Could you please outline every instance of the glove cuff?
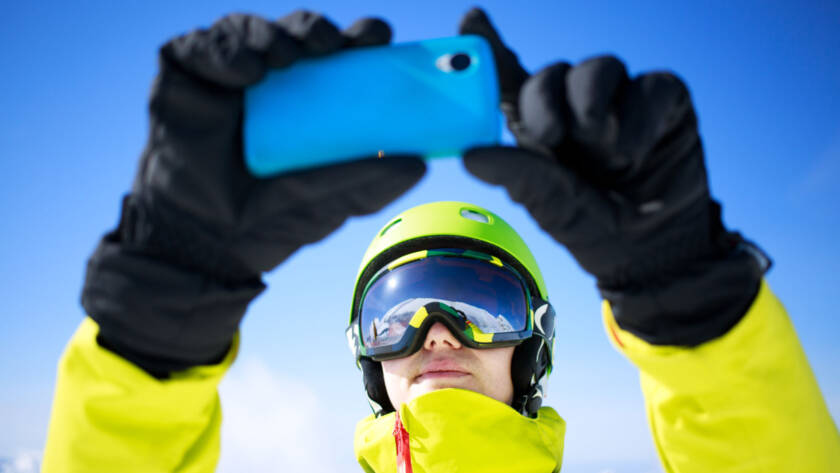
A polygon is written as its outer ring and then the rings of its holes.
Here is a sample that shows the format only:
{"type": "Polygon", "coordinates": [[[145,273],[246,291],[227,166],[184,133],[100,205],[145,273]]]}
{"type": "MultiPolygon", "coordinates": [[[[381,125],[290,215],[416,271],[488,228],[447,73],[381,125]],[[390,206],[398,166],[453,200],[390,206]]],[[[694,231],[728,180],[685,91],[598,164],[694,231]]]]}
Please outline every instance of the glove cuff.
{"type": "Polygon", "coordinates": [[[622,288],[610,288],[599,286],[602,296],[611,304],[613,313],[619,326],[648,342],[655,345],[695,346],[723,335],[739,322],[751,305],[759,289],[761,278],[771,264],[769,258],[751,242],[741,239],[739,234],[729,234],[733,238],[738,238],[739,242],[732,251],[718,257],[695,261],[669,280],[653,282],[642,287],[622,288]]]}
{"type": "Polygon", "coordinates": [[[225,281],[187,267],[169,262],[156,252],[145,252],[124,243],[118,230],[105,236],[89,260],[81,301],[88,315],[100,325],[99,344],[122,356],[158,378],[165,378],[172,372],[199,365],[217,363],[228,350],[248,305],[265,287],[258,277],[235,282],[225,281]]]}

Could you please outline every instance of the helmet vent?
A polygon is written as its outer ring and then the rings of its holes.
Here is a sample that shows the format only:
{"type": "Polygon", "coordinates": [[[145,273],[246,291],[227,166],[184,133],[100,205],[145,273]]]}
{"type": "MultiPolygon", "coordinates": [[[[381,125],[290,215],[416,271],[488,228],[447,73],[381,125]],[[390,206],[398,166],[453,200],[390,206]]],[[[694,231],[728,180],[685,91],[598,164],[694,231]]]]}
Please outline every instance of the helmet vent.
{"type": "Polygon", "coordinates": [[[384,236],[386,232],[396,225],[402,221],[402,218],[398,218],[396,219],[385,226],[380,233],[379,236],[380,237],[384,236]]]}
{"type": "Polygon", "coordinates": [[[488,216],[474,210],[463,208],[460,212],[461,216],[467,219],[475,221],[482,223],[490,223],[490,220],[488,216]]]}

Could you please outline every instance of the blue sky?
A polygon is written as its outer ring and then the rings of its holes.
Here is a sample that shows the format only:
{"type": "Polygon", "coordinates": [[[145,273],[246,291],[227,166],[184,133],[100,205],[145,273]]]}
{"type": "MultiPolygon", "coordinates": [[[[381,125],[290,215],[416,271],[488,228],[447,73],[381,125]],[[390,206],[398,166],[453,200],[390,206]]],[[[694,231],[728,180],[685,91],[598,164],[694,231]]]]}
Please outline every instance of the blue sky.
{"type": "MultiPolygon", "coordinates": [[[[633,73],[657,69],[674,70],[688,82],[699,114],[713,194],[723,202],[725,222],[764,246],[776,262],[767,279],[788,308],[835,418],[840,414],[840,349],[835,339],[840,325],[832,300],[840,281],[836,269],[840,253],[834,237],[840,229],[838,181],[840,170],[840,3],[827,1],[635,2],[496,1],[482,3],[530,71],[557,60],[573,61],[608,52],[623,58],[633,73]]],[[[277,17],[302,5],[286,2],[209,0],[200,2],[125,1],[13,2],[4,7],[6,23],[0,31],[0,107],[0,174],[8,179],[0,189],[0,297],[5,303],[0,334],[0,459],[39,450],[45,434],[57,358],[83,314],[78,302],[85,261],[100,236],[116,222],[120,196],[127,191],[146,134],[146,100],[155,69],[155,51],[168,37],[211,22],[226,12],[243,11],[277,17]]],[[[353,471],[351,435],[355,421],[369,412],[343,334],[355,270],[370,237],[390,216],[409,206],[433,200],[466,200],[491,208],[519,229],[537,257],[561,319],[558,328],[556,371],[549,385],[549,401],[569,422],[564,472],[659,472],[647,430],[635,370],[609,347],[600,324],[598,299],[591,279],[500,190],[483,185],[464,172],[457,158],[431,162],[430,172],[416,188],[377,215],[351,220],[326,240],[303,249],[267,278],[271,289],[254,304],[243,325],[243,345],[239,362],[221,388],[228,414],[221,472],[245,461],[262,470],[305,467],[312,471],[353,471]],[[334,426],[327,435],[312,429],[318,421],[334,426]],[[320,440],[332,446],[330,454],[316,454],[320,440]],[[277,447],[297,440],[300,448],[277,447]]],[[[363,14],[383,16],[394,26],[396,42],[453,35],[460,17],[474,2],[449,1],[405,2],[307,2],[344,26],[363,14]]]]}

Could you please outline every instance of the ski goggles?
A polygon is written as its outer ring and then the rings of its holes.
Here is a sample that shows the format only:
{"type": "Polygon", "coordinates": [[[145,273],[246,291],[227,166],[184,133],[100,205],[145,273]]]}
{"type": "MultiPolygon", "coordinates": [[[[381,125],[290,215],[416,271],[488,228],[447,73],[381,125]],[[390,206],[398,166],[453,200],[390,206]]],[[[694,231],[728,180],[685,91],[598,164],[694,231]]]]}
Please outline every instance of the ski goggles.
{"type": "Polygon", "coordinates": [[[471,250],[440,249],[414,252],[397,259],[378,271],[366,284],[350,325],[347,330],[348,341],[357,356],[366,356],[378,361],[408,356],[420,349],[430,326],[441,321],[464,345],[474,348],[492,348],[516,345],[533,336],[534,322],[534,308],[549,304],[538,297],[533,297],[525,280],[517,270],[493,256],[471,250]]]}

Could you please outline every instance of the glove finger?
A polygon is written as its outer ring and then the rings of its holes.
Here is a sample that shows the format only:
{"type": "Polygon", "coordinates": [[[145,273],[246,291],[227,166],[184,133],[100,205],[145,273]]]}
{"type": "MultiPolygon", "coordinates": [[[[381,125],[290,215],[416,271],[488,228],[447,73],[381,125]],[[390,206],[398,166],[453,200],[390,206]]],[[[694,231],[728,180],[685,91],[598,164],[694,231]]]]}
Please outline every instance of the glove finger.
{"type": "Polygon", "coordinates": [[[381,159],[377,158],[366,158],[346,163],[324,167],[302,173],[295,179],[297,184],[305,187],[299,197],[303,201],[314,202],[336,198],[345,200],[346,215],[362,215],[376,212],[417,183],[426,171],[425,162],[418,156],[401,156],[397,155],[381,159]]]}
{"type": "Polygon", "coordinates": [[[564,147],[556,153],[559,159],[591,182],[606,187],[614,186],[615,182],[626,173],[632,162],[629,156],[615,151],[619,135],[620,123],[616,109],[616,96],[622,91],[629,80],[624,64],[613,56],[602,56],[587,60],[570,69],[565,79],[565,98],[567,105],[567,123],[564,147]]]}
{"type": "Polygon", "coordinates": [[[622,180],[620,190],[639,203],[655,199],[667,199],[669,206],[677,206],[680,199],[693,199],[708,192],[702,145],[697,128],[697,121],[688,89],[677,76],[665,72],[640,75],[627,86],[618,111],[621,127],[615,153],[629,157],[631,161],[628,173],[622,180]]]}
{"type": "MultiPolygon", "coordinates": [[[[461,21],[459,28],[459,34],[471,34],[480,36],[486,39],[490,44],[496,65],[501,94],[502,103],[512,106],[511,112],[515,112],[521,87],[529,75],[520,63],[517,56],[511,49],[507,47],[483,10],[479,8],[473,8],[465,14],[461,21]]],[[[507,106],[502,109],[508,111],[507,106]]]]}
{"type": "Polygon", "coordinates": [[[321,55],[336,51],[344,45],[345,39],[341,34],[339,30],[332,22],[322,15],[306,10],[298,10],[278,20],[277,24],[293,38],[299,41],[304,52],[309,55],[321,55]]]}
{"type": "Polygon", "coordinates": [[[346,46],[350,46],[355,47],[360,46],[383,45],[390,43],[392,36],[392,31],[390,26],[384,20],[377,18],[362,18],[353,23],[350,27],[344,30],[342,34],[346,39],[346,46]]]}
{"type": "Polygon", "coordinates": [[[542,155],[519,148],[509,147],[487,147],[468,150],[462,159],[468,172],[487,183],[504,186],[513,201],[523,204],[538,224],[559,242],[568,245],[587,243],[614,235],[617,231],[617,213],[610,201],[568,169],[551,161],[542,155]]]}
{"type": "MultiPolygon", "coordinates": [[[[584,61],[570,70],[566,79],[567,97],[571,114],[570,136],[585,148],[589,149],[599,156],[610,155],[604,148],[613,149],[617,141],[619,128],[614,105],[616,94],[629,79],[624,64],[614,56],[601,56],[584,61]]],[[[604,167],[608,169],[624,163],[604,162],[604,167]]]]}
{"type": "Polygon", "coordinates": [[[566,79],[571,66],[566,63],[557,63],[543,69],[526,81],[522,88],[519,99],[521,119],[519,134],[517,138],[521,146],[538,149],[556,150],[564,140],[568,131],[568,117],[569,113],[566,95],[566,79]]]}
{"type": "Polygon", "coordinates": [[[242,257],[252,265],[266,265],[264,270],[273,267],[272,261],[280,261],[304,244],[319,241],[341,225],[350,216],[370,214],[379,210],[411,188],[425,174],[426,166],[422,159],[412,156],[391,156],[384,159],[370,158],[297,172],[257,183],[247,206],[242,221],[252,222],[250,228],[259,229],[259,233],[243,228],[245,234],[239,237],[247,240],[249,244],[241,245],[242,257]]]}
{"type": "Polygon", "coordinates": [[[651,150],[667,135],[680,128],[686,127],[690,130],[696,130],[696,119],[688,90],[682,81],[674,75],[666,72],[660,72],[641,75],[630,82],[623,94],[617,111],[621,125],[620,136],[616,144],[617,149],[636,159],[641,159],[652,154],[651,150]]]}
{"type": "Polygon", "coordinates": [[[263,55],[271,46],[275,38],[276,30],[268,21],[256,16],[236,14],[224,17],[218,21],[209,29],[200,29],[174,39],[164,45],[161,49],[161,56],[163,60],[177,65],[179,69],[213,83],[229,87],[241,87],[255,83],[262,78],[266,67],[263,55]]]}
{"type": "Polygon", "coordinates": [[[305,209],[336,196],[347,199],[346,215],[360,215],[375,212],[412,186],[424,175],[426,168],[424,161],[416,156],[390,156],[382,159],[369,158],[294,172],[259,182],[248,206],[260,215],[270,215],[283,212],[290,208],[305,209]]]}
{"type": "Polygon", "coordinates": [[[265,63],[268,68],[282,68],[290,65],[305,55],[300,43],[289,35],[284,29],[275,24],[273,26],[275,30],[274,39],[266,51],[265,56],[265,63]]]}

